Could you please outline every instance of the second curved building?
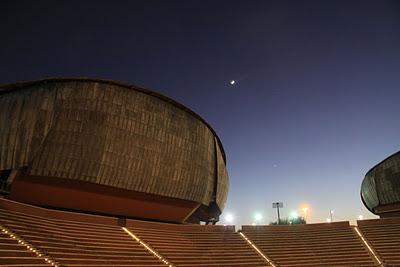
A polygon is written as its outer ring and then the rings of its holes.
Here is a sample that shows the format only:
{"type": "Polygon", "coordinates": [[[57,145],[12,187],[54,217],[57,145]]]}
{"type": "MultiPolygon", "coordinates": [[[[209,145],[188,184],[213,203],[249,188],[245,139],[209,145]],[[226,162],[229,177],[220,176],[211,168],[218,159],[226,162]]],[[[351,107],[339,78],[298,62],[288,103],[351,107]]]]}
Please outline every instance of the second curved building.
{"type": "Polygon", "coordinates": [[[361,190],[361,197],[364,204],[371,212],[382,217],[396,217],[400,216],[400,151],[399,151],[379,163],[370,170],[367,173],[362,183],[361,190]]]}

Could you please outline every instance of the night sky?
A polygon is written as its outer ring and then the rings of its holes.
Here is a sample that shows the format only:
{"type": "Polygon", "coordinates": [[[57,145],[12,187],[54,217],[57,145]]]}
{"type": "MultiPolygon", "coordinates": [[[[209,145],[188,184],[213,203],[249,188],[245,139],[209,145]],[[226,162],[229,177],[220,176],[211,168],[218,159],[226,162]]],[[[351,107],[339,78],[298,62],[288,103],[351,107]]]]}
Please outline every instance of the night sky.
{"type": "Polygon", "coordinates": [[[334,209],[333,220],[355,220],[359,214],[369,219],[374,217],[363,205],[360,198],[360,185],[365,174],[372,166],[400,149],[400,104],[400,1],[165,1],[1,1],[0,6],[0,84],[24,80],[71,76],[111,79],[144,86],[177,100],[205,118],[217,132],[225,148],[230,179],[230,191],[221,224],[228,213],[234,215],[234,224],[251,224],[256,211],[263,214],[262,224],[276,219],[271,202],[284,201],[283,217],[300,208],[301,204],[311,205],[308,220],[312,222],[323,222],[329,215],[329,210],[334,209]],[[236,84],[230,86],[229,80],[235,80],[236,84]]]}

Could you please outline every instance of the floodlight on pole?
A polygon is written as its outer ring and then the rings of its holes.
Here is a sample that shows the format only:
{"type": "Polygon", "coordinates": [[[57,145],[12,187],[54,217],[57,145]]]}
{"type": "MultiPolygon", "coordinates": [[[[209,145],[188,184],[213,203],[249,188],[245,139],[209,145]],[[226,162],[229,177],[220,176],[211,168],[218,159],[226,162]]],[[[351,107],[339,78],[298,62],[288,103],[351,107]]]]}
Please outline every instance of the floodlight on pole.
{"type": "Polygon", "coordinates": [[[334,221],[333,220],[333,216],[334,210],[332,209],[331,208],[329,214],[330,212],[330,222],[334,221]]]}
{"type": "Polygon", "coordinates": [[[256,213],[254,216],[254,218],[256,222],[260,222],[261,221],[263,217],[261,213],[256,213]]]}
{"type": "Polygon", "coordinates": [[[283,208],[283,202],[273,202],[272,204],[273,208],[276,208],[277,210],[277,215],[278,219],[277,223],[279,226],[280,222],[280,217],[279,208],[283,208]]]}

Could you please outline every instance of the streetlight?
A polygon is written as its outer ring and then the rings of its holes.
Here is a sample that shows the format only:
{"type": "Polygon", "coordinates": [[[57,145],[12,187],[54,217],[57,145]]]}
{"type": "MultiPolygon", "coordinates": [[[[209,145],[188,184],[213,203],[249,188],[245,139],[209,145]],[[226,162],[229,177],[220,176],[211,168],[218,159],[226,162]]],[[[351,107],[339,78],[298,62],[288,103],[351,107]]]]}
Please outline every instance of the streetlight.
{"type": "Polygon", "coordinates": [[[333,209],[330,209],[330,222],[334,221],[333,220],[333,217],[332,219],[334,211],[333,209]]]}
{"type": "Polygon", "coordinates": [[[276,208],[277,210],[278,221],[277,222],[278,226],[280,223],[280,217],[279,208],[283,208],[283,202],[275,202],[273,203],[272,204],[273,208],[276,208]]]}
{"type": "Polygon", "coordinates": [[[304,214],[304,219],[307,220],[307,213],[309,209],[308,207],[303,207],[302,210],[304,214]]]}
{"type": "Polygon", "coordinates": [[[359,215],[358,218],[358,220],[363,220],[364,216],[363,218],[363,215],[359,215]]]}

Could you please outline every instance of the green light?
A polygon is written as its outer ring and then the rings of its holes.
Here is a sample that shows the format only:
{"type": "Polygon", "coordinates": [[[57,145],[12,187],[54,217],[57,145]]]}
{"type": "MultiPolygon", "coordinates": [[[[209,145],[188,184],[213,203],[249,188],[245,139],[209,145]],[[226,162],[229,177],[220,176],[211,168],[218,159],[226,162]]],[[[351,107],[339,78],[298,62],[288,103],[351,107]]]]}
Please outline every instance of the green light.
{"type": "Polygon", "coordinates": [[[254,216],[255,221],[261,221],[263,217],[261,213],[256,213],[254,216]]]}
{"type": "Polygon", "coordinates": [[[292,219],[297,219],[299,217],[297,212],[296,211],[292,211],[290,215],[292,219]]]}

